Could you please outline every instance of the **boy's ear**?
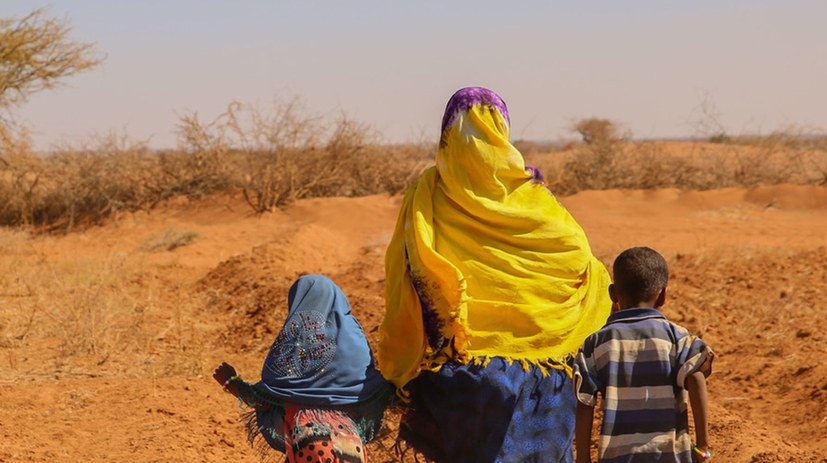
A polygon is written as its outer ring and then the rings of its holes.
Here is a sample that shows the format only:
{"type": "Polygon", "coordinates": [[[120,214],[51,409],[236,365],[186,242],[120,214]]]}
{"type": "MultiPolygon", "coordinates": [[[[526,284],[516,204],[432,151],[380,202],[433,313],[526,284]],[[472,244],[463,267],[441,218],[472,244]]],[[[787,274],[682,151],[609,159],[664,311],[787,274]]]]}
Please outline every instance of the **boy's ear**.
{"type": "Polygon", "coordinates": [[[658,308],[662,307],[665,304],[667,296],[667,287],[664,287],[660,292],[658,295],[655,305],[658,308]]]}
{"type": "Polygon", "coordinates": [[[615,285],[613,283],[609,285],[608,290],[610,298],[613,303],[617,303],[619,302],[617,293],[617,289],[615,285]]]}

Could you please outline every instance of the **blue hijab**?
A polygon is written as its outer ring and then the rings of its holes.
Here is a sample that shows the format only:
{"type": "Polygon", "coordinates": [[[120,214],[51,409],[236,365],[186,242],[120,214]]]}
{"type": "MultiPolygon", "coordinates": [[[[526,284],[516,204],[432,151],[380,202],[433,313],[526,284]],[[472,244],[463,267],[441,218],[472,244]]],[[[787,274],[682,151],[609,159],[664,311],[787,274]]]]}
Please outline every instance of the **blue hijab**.
{"type": "Polygon", "coordinates": [[[388,384],[375,368],[370,348],[360,325],[351,313],[351,307],[345,295],[333,281],[323,275],[303,275],[290,288],[288,298],[289,311],[284,326],[271,347],[262,369],[262,380],[253,387],[258,391],[276,400],[303,406],[339,406],[356,404],[370,399],[388,388],[388,384]]]}

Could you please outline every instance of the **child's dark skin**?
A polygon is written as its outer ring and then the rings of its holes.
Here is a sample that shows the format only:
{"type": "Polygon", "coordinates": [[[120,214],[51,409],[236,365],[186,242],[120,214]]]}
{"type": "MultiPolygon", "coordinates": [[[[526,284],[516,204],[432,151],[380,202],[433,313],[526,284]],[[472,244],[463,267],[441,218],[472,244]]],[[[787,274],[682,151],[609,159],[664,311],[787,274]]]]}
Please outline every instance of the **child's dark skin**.
{"type": "MultiPolygon", "coordinates": [[[[684,385],[688,392],[690,404],[693,414],[696,437],[696,446],[705,453],[708,449],[708,407],[706,379],[702,372],[695,372],[687,378],[684,385]]],[[[576,463],[591,463],[590,447],[593,422],[594,408],[578,402],[576,414],[575,444],[576,456],[576,463]]],[[[643,301],[626,300],[613,283],[609,288],[609,292],[613,305],[613,309],[622,310],[630,308],[651,308],[660,309],[665,303],[667,295],[667,288],[663,288],[660,292],[643,301]]],[[[696,461],[700,462],[709,461],[693,454],[696,461]]]]}
{"type": "Polygon", "coordinates": [[[226,382],[232,377],[238,375],[234,367],[226,362],[222,362],[222,364],[217,367],[214,372],[213,377],[222,387],[227,383],[226,390],[236,397],[238,396],[237,387],[234,381],[226,382]]]}
{"type": "Polygon", "coordinates": [[[226,362],[222,362],[214,371],[213,377],[227,392],[240,399],[250,406],[261,406],[263,405],[250,394],[248,392],[245,397],[241,397],[238,386],[239,381],[227,381],[231,378],[238,375],[234,367],[226,362]]]}

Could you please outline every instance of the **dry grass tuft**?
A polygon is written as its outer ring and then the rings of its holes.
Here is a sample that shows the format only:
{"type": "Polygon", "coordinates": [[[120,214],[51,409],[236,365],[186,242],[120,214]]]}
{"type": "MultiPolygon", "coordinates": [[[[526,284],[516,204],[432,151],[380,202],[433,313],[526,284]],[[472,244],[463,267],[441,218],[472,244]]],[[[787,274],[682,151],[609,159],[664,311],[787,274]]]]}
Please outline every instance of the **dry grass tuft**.
{"type": "Polygon", "coordinates": [[[92,356],[98,364],[105,362],[109,356],[123,348],[122,341],[142,338],[143,314],[150,302],[129,284],[137,269],[128,259],[121,257],[103,260],[76,258],[53,263],[44,256],[31,257],[23,254],[4,255],[0,262],[0,287],[4,288],[0,306],[0,343],[6,346],[16,347],[45,342],[54,348],[52,357],[59,367],[71,356],[92,356]]]}
{"type": "Polygon", "coordinates": [[[198,233],[189,231],[178,231],[174,229],[169,229],[162,234],[162,235],[149,240],[142,248],[144,250],[149,252],[170,251],[189,244],[200,235],[198,233]]]}
{"type": "MultiPolygon", "coordinates": [[[[203,302],[188,285],[164,281],[175,276],[173,266],[168,276],[145,262],[145,255],[121,253],[90,256],[48,255],[43,252],[56,238],[46,236],[32,237],[21,231],[0,229],[0,347],[6,349],[8,368],[0,369],[0,379],[7,379],[22,371],[30,376],[56,373],[74,375],[137,374],[182,372],[202,374],[201,358],[187,346],[200,343],[196,338],[202,334],[187,314],[195,311],[203,302]],[[158,355],[164,356],[164,371],[154,371],[158,355]]],[[[171,239],[159,240],[162,249],[185,240],[186,232],[175,232],[171,239]]]]}

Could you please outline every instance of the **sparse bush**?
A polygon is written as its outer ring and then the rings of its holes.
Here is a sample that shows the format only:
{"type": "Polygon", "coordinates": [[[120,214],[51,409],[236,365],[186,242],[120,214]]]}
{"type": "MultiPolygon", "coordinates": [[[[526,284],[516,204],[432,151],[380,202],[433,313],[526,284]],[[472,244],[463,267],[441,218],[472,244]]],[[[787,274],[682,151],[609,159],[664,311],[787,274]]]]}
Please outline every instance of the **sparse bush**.
{"type": "Polygon", "coordinates": [[[112,134],[80,147],[68,147],[44,156],[34,155],[25,133],[0,137],[0,225],[44,227],[49,230],[70,230],[79,225],[97,224],[116,212],[150,209],[162,201],[177,196],[200,198],[219,193],[242,191],[255,212],[266,212],[301,198],[325,196],[350,196],[402,192],[433,157],[432,145],[416,144],[389,146],[379,144],[379,135],[368,127],[344,116],[330,123],[319,117],[303,115],[295,101],[279,106],[270,114],[235,103],[210,123],[202,123],[195,114],[183,117],[179,125],[180,149],[176,151],[152,152],[142,143],[112,134]]]}
{"type": "Polygon", "coordinates": [[[351,164],[349,173],[354,179],[354,195],[362,195],[382,193],[397,194],[404,192],[410,184],[416,180],[425,168],[432,164],[437,148],[435,143],[420,142],[398,145],[371,145],[359,153],[357,161],[351,164]]]}
{"type": "Polygon", "coordinates": [[[330,125],[321,117],[304,114],[297,99],[286,103],[277,103],[270,114],[256,108],[233,104],[211,124],[203,125],[194,116],[186,120],[186,128],[182,142],[187,152],[202,156],[217,157],[232,153],[242,158],[241,175],[233,180],[233,185],[242,190],[247,203],[258,213],[269,211],[301,198],[327,196],[353,196],[385,192],[396,193],[404,189],[422,167],[423,153],[413,149],[389,149],[380,145],[378,135],[369,127],[342,115],[330,125]]]}
{"type": "Polygon", "coordinates": [[[585,149],[585,144],[564,153],[549,154],[543,157],[533,156],[532,162],[544,172],[549,186],[556,194],[566,195],[589,189],[634,189],[677,188],[691,190],[703,190],[731,187],[744,187],[782,183],[805,184],[827,184],[824,179],[827,168],[827,151],[812,149],[792,149],[785,145],[765,143],[753,146],[694,142],[629,142],[616,151],[593,151],[585,149]]]}
{"type": "MultiPolygon", "coordinates": [[[[226,137],[226,128],[228,124],[225,117],[220,117],[208,124],[201,123],[196,114],[181,117],[178,127],[180,153],[167,153],[161,156],[163,170],[166,175],[165,182],[171,194],[178,194],[194,197],[202,197],[218,191],[224,191],[235,186],[231,157],[231,143],[226,137]]],[[[232,116],[238,103],[231,103],[226,113],[232,116]]]]}
{"type": "Polygon", "coordinates": [[[17,137],[5,136],[0,139],[2,152],[0,152],[0,223],[4,225],[25,225],[33,223],[35,214],[42,204],[40,192],[42,188],[41,178],[44,167],[44,161],[33,154],[27,136],[23,134],[17,137]]]}
{"type": "MultiPolygon", "coordinates": [[[[12,135],[5,126],[0,138],[0,226],[25,226],[60,232],[100,223],[119,211],[150,210],[160,202],[180,195],[196,199],[216,194],[242,192],[250,206],[260,214],[302,198],[401,193],[434,160],[435,143],[382,144],[379,135],[369,127],[343,115],[332,121],[304,113],[296,101],[274,106],[270,113],[235,103],[210,123],[204,123],[195,115],[184,116],[179,124],[180,150],[153,152],[142,142],[115,135],[104,136],[86,146],[65,148],[44,156],[34,154],[24,130],[12,135]]],[[[579,143],[566,150],[530,151],[525,162],[541,169],[551,190],[563,196],[590,189],[629,188],[635,189],[660,188],[705,189],[780,183],[827,184],[827,138],[789,130],[765,136],[733,137],[731,143],[715,144],[696,142],[632,142],[613,124],[608,128],[601,123],[587,143],[579,143]]]]}
{"type": "Polygon", "coordinates": [[[98,141],[98,146],[63,150],[44,156],[38,156],[33,153],[25,138],[21,137],[5,143],[0,161],[0,224],[16,226],[23,225],[57,227],[68,230],[80,223],[98,223],[115,212],[123,210],[134,210],[150,206],[163,189],[157,183],[160,176],[157,160],[142,143],[127,143],[111,135],[98,141]]]}
{"type": "Polygon", "coordinates": [[[584,189],[594,189],[617,188],[617,170],[628,141],[628,136],[621,133],[617,124],[606,119],[594,118],[589,118],[576,122],[573,126],[573,130],[579,133],[583,140],[583,144],[576,146],[573,151],[573,157],[565,164],[564,175],[558,177],[559,182],[556,186],[562,194],[584,189]]]}

